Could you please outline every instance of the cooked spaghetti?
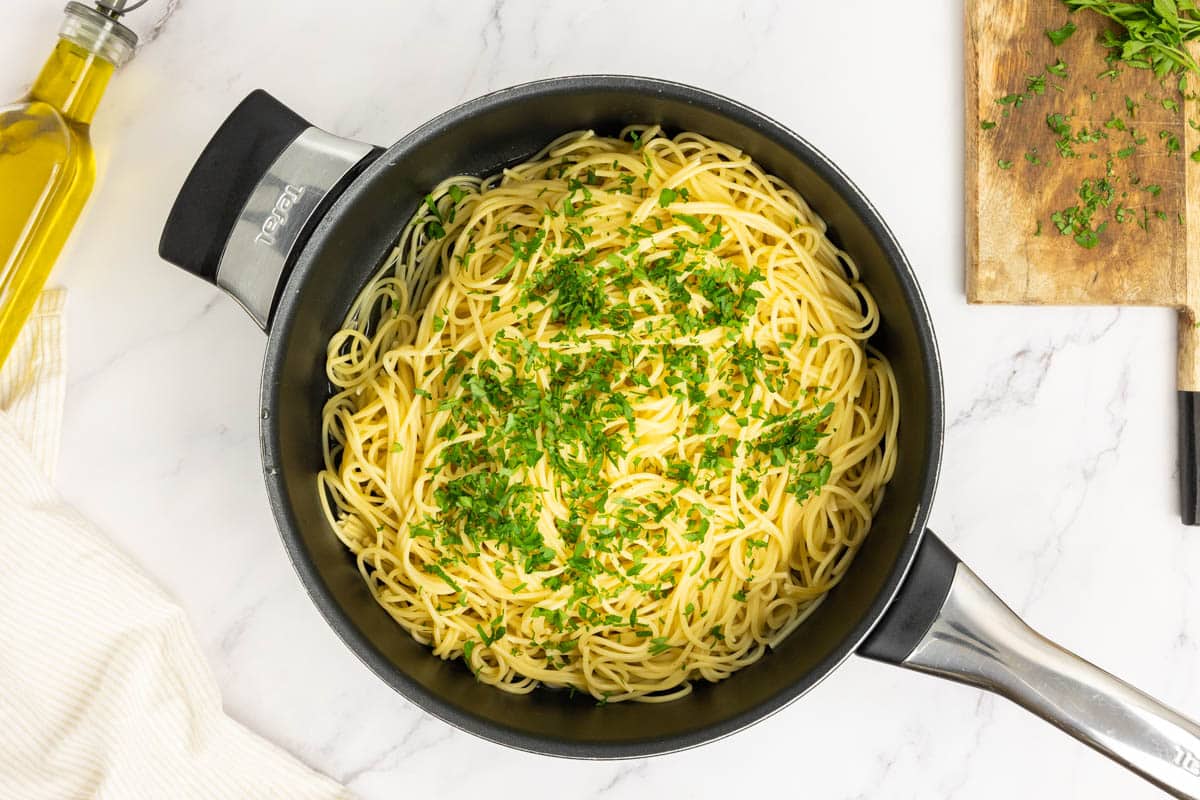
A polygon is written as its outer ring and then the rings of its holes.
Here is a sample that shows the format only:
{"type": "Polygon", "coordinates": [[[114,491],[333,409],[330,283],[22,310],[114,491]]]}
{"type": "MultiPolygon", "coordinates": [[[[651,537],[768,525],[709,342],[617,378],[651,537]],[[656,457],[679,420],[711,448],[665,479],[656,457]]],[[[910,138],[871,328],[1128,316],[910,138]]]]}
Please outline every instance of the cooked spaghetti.
{"type": "Polygon", "coordinates": [[[325,466],[319,486],[332,528],[352,552],[376,600],[409,633],[444,659],[462,658],[480,681],[520,694],[542,685],[586,691],[600,700],[663,701],[688,693],[694,680],[718,681],[756,660],[799,625],[841,579],[867,534],[896,461],[897,391],[891,366],[867,343],[880,320],[851,260],[826,237],[824,223],[796,192],[735,148],[690,132],[667,138],[656,128],[630,127],[615,139],[580,131],[561,137],[532,159],[484,180],[463,175],[441,183],[423,204],[328,346],[327,374],[335,389],[324,410],[325,466]]]}

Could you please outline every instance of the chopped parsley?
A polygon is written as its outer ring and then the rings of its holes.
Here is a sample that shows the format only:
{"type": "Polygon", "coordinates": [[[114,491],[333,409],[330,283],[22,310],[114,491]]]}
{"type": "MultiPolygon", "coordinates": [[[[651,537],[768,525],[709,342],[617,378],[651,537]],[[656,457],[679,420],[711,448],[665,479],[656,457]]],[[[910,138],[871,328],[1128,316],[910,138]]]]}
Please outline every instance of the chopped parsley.
{"type": "Polygon", "coordinates": [[[1166,130],[1162,130],[1159,134],[1159,138],[1164,141],[1168,153],[1173,154],[1180,151],[1181,147],[1180,141],[1176,135],[1166,130]]]}
{"type": "Polygon", "coordinates": [[[1109,178],[1099,180],[1085,179],[1081,185],[1078,194],[1080,202],[1074,205],[1055,212],[1051,215],[1051,219],[1061,234],[1072,236],[1077,244],[1089,249],[1098,245],[1100,235],[1108,225],[1105,221],[1094,225],[1094,217],[1101,208],[1107,208],[1114,198],[1115,190],[1109,178]]]}
{"type": "Polygon", "coordinates": [[[681,213],[675,213],[674,217],[685,224],[697,233],[703,234],[707,232],[707,226],[697,217],[693,215],[681,213]]]}
{"type": "MultiPolygon", "coordinates": [[[[1051,212],[1049,220],[1059,232],[1085,248],[1098,247],[1110,220],[1119,223],[1134,221],[1146,231],[1150,217],[1165,218],[1166,212],[1146,207],[1134,208],[1126,203],[1132,189],[1120,193],[1117,187],[1123,182],[1156,197],[1162,188],[1157,185],[1140,186],[1140,177],[1131,171],[1119,176],[1114,170],[1114,163],[1129,163],[1148,140],[1147,135],[1132,126],[1139,113],[1139,103],[1129,96],[1123,98],[1124,114],[1106,108],[1107,119],[1101,125],[1076,127],[1072,118],[1097,119],[1098,113],[1055,106],[1055,95],[1041,99],[1049,86],[1060,92],[1064,88],[1049,81],[1069,78],[1068,65],[1059,57],[1040,74],[1025,76],[1021,92],[1013,92],[995,100],[1005,108],[1001,121],[1010,117],[1010,111],[1035,100],[1050,104],[1044,119],[1059,157],[1105,163],[1104,176],[1084,179],[1075,191],[1077,202],[1051,212]]],[[[1160,97],[1145,92],[1144,102],[1156,104],[1172,114],[1182,113],[1184,102],[1195,98],[1188,91],[1190,73],[1200,70],[1183,45],[1200,37],[1200,6],[1189,0],[1150,0],[1146,2],[1116,2],[1112,0],[1062,0],[1071,11],[1089,9],[1119,24],[1099,37],[1107,67],[1098,76],[1117,80],[1123,67],[1152,70],[1161,79],[1161,86],[1169,92],[1177,88],[1179,94],[1160,97]]],[[[1168,157],[1184,151],[1182,137],[1167,128],[1157,133],[1168,157]]],[[[1070,19],[1061,27],[1044,31],[1053,45],[1061,45],[1078,30],[1070,19]]],[[[1044,166],[1046,160],[1035,145],[1024,152],[1024,161],[1033,166],[1044,166]]],[[[1001,156],[995,162],[1000,170],[1012,170],[1013,159],[1001,156]]],[[[1100,101],[1100,92],[1084,90],[1093,105],[1100,101]]],[[[1188,154],[1188,158],[1200,164],[1200,147],[1188,154]]],[[[1042,222],[1039,218],[1033,236],[1041,235],[1042,222]]],[[[1200,131],[1200,122],[1187,121],[1200,131]]],[[[980,124],[985,131],[996,125],[980,124]]]]}
{"type": "Polygon", "coordinates": [[[1072,22],[1069,21],[1061,27],[1057,29],[1048,29],[1045,31],[1046,35],[1055,46],[1061,45],[1076,32],[1077,26],[1072,22]]]}

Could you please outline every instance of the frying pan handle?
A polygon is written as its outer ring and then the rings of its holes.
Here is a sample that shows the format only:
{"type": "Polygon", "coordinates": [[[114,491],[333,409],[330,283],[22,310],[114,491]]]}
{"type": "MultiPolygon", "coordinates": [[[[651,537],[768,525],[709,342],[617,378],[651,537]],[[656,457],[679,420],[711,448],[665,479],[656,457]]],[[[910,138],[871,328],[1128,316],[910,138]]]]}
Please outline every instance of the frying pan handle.
{"type": "Polygon", "coordinates": [[[277,294],[293,262],[317,222],[350,182],[382,151],[378,148],[332,135],[311,125],[265,91],[255,90],[240,103],[213,136],[188,175],[172,207],[160,239],[159,254],[164,259],[224,289],[238,301],[264,330],[268,327],[277,294]]]}
{"type": "Polygon", "coordinates": [[[934,535],[928,532],[911,572],[881,623],[859,650],[862,655],[985,689],[1012,700],[1177,797],[1200,799],[1200,726],[1118,679],[1039,635],[1018,618],[994,593],[934,535]]]}

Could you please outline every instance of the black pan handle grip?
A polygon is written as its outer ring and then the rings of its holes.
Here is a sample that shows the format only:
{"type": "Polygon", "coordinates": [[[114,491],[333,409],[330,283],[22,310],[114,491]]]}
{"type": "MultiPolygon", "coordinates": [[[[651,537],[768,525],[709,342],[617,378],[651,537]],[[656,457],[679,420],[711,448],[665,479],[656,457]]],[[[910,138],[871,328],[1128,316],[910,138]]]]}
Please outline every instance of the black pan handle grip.
{"type": "Polygon", "coordinates": [[[335,136],[313,126],[265,91],[255,90],[240,103],[218,129],[187,176],[169,214],[159,244],[160,257],[224,289],[236,299],[264,329],[268,326],[277,296],[291,266],[317,222],[349,184],[381,152],[379,148],[335,136]]]}
{"type": "Polygon", "coordinates": [[[859,646],[861,655],[989,690],[1020,705],[1179,798],[1200,798],[1200,726],[1150,697],[1034,632],[934,535],[928,532],[905,582],[874,632],[859,646]]]}
{"type": "Polygon", "coordinates": [[[937,619],[952,585],[960,560],[940,538],[930,532],[926,532],[907,577],[880,622],[858,649],[859,655],[900,665],[915,649],[937,619]]]}
{"type": "Polygon", "coordinates": [[[1185,391],[1181,390],[1178,394],[1179,454],[1179,472],[1182,522],[1186,525],[1200,525],[1200,493],[1198,485],[1200,481],[1200,392],[1185,391]]]}

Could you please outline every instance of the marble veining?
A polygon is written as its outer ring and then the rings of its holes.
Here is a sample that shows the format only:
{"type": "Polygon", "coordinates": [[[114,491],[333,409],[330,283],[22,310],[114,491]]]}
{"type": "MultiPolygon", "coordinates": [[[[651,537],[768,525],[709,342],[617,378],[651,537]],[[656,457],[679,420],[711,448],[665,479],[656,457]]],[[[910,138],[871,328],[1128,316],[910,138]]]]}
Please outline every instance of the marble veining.
{"type": "MultiPolygon", "coordinates": [[[[101,171],[97,188],[52,280],[69,288],[70,375],[59,482],[64,493],[186,607],[233,716],[369,799],[401,796],[526,798],[533,787],[585,798],[801,796],[834,800],[944,800],[1037,797],[1135,800],[1160,796],[1147,785],[1018,708],[972,689],[853,658],[802,700],[744,732],[695,751],[623,763],[566,762],[514,752],[467,736],[415,709],[367,671],[326,626],[300,586],[275,533],[259,473],[257,392],[264,337],[231,300],[156,259],[156,239],[181,180],[214,129],[246,92],[265,87],[316,124],[340,134],[384,145],[458,102],[519,82],[556,75],[609,72],[651,75],[700,85],[749,104],[798,131],[833,158],[876,204],[915,266],[938,331],[945,372],[947,419],[944,466],[930,525],[1036,629],[1195,717],[1200,715],[1200,531],[1179,525],[1175,482],[1174,317],[1167,309],[968,307],[963,293],[961,3],[817,2],[622,0],[585,4],[509,0],[207,3],[155,0],[128,18],[143,38],[137,56],[114,81],[93,129],[101,171]]],[[[19,97],[49,50],[61,15],[59,1],[0,0],[0,97],[19,97]]]]}
{"type": "Polygon", "coordinates": [[[164,30],[170,18],[177,11],[183,0],[169,0],[157,10],[157,15],[152,24],[141,32],[139,38],[139,49],[153,42],[164,30]]]}

